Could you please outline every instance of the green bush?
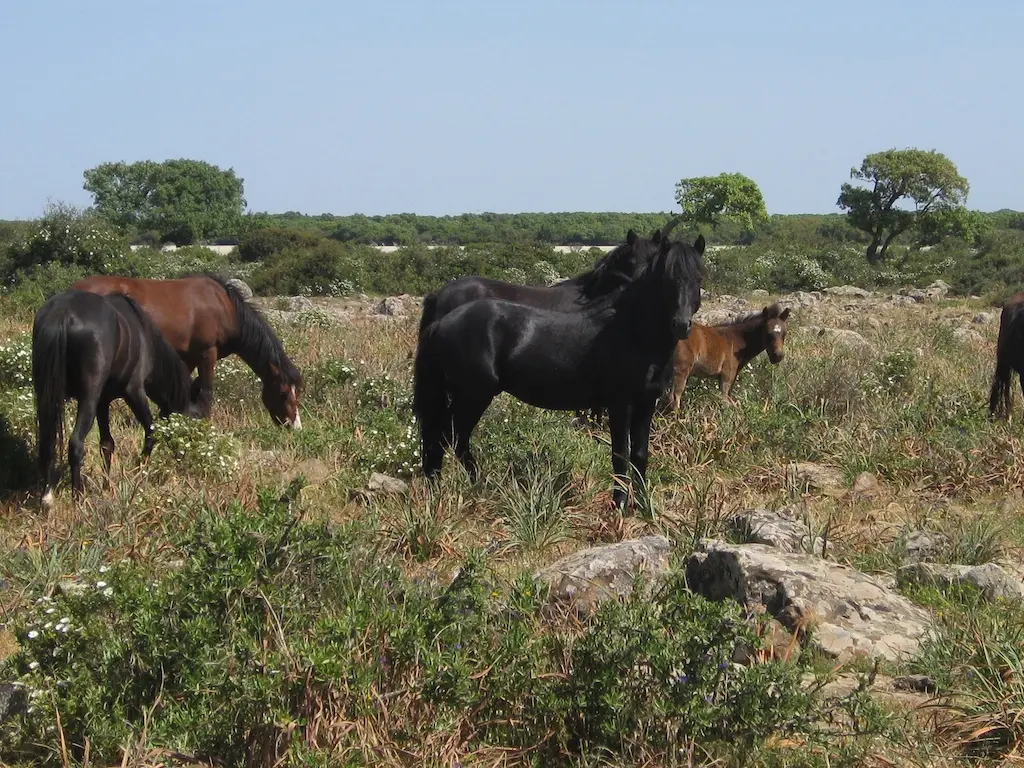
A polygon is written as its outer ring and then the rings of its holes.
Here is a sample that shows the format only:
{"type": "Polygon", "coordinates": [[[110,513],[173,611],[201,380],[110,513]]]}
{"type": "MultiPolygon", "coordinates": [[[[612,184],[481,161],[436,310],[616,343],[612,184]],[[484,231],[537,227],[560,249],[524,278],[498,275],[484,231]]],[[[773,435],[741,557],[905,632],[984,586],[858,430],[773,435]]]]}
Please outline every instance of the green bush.
{"type": "Polygon", "coordinates": [[[30,691],[28,711],[9,718],[0,731],[0,748],[5,760],[58,762],[64,747],[72,760],[82,761],[87,740],[95,764],[111,764],[145,732],[145,747],[171,750],[225,765],[301,763],[303,744],[313,741],[359,755],[361,731],[348,726],[362,720],[392,744],[431,741],[429,734],[463,723],[466,748],[533,749],[544,764],[569,765],[584,757],[653,749],[676,751],[691,741],[746,749],[772,734],[805,728],[814,712],[814,699],[800,689],[801,668],[779,663],[731,664],[735,646],[759,647],[759,641],[737,604],[706,602],[675,578],[653,592],[606,604],[592,620],[574,629],[540,624],[541,593],[526,573],[504,588],[479,557],[470,556],[447,588],[412,581],[354,525],[339,530],[297,520],[278,492],[263,491],[256,508],[201,509],[192,528],[172,541],[178,566],[153,573],[130,559],[79,574],[78,588],[42,596],[10,626],[19,639],[19,649],[3,663],[4,679],[19,679],[30,691]],[[389,717],[379,704],[420,714],[413,718],[389,717]]]}
{"type": "Polygon", "coordinates": [[[239,243],[238,250],[239,260],[246,262],[264,262],[279,252],[289,249],[307,249],[314,248],[325,239],[322,235],[297,229],[278,227],[268,227],[260,229],[256,229],[246,234],[239,243]]]}
{"type": "Polygon", "coordinates": [[[252,276],[252,289],[260,295],[319,295],[336,296],[350,294],[359,287],[362,273],[362,262],[375,256],[359,246],[351,246],[324,238],[316,238],[315,245],[306,248],[289,247],[275,253],[261,263],[252,276]]]}
{"type": "Polygon", "coordinates": [[[957,292],[964,294],[992,293],[1005,296],[1019,291],[1024,284],[1024,230],[1011,229],[992,232],[983,238],[979,249],[973,253],[962,251],[952,270],[952,285],[957,292]]]}

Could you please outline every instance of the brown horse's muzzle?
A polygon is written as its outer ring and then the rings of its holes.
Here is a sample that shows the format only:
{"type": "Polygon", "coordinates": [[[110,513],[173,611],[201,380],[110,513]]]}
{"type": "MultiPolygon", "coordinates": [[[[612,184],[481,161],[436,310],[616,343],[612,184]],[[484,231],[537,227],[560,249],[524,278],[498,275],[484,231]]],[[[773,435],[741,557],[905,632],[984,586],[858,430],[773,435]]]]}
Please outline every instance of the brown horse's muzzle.
{"type": "Polygon", "coordinates": [[[770,350],[767,350],[767,354],[771,363],[776,364],[780,363],[784,357],[784,353],[780,351],[778,352],[774,352],[770,350]]]}

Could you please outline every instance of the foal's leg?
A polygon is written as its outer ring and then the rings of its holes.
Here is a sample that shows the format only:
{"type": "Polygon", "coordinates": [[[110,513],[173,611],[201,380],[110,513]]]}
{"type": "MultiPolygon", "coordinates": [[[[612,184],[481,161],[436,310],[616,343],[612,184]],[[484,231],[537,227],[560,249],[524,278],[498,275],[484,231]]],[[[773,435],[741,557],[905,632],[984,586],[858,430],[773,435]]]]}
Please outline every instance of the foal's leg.
{"type": "Polygon", "coordinates": [[[145,436],[142,456],[145,458],[149,456],[155,445],[155,440],[153,436],[153,419],[148,400],[142,387],[133,387],[125,391],[124,399],[144,429],[145,436]]]}
{"type": "Polygon", "coordinates": [[[461,398],[452,402],[454,432],[454,446],[455,454],[467,471],[472,482],[476,482],[478,475],[478,467],[470,449],[470,436],[493,398],[485,398],[471,399],[461,398]]]}
{"type": "Polygon", "coordinates": [[[613,493],[613,502],[617,508],[624,508],[627,498],[626,488],[629,480],[628,474],[630,447],[630,434],[629,427],[631,419],[631,406],[627,403],[621,403],[609,407],[608,412],[612,451],[612,464],[615,486],[613,493]]]}
{"type": "Polygon", "coordinates": [[[91,429],[97,413],[97,397],[93,394],[86,394],[79,401],[75,425],[68,446],[68,457],[71,471],[73,492],[76,498],[80,498],[84,493],[84,485],[81,468],[85,453],[85,439],[91,429]]]}
{"type": "Polygon", "coordinates": [[[100,447],[105,469],[105,480],[108,490],[111,484],[110,474],[111,470],[112,457],[115,449],[115,442],[110,432],[109,417],[110,401],[104,399],[98,404],[97,411],[97,419],[100,435],[100,447]]]}

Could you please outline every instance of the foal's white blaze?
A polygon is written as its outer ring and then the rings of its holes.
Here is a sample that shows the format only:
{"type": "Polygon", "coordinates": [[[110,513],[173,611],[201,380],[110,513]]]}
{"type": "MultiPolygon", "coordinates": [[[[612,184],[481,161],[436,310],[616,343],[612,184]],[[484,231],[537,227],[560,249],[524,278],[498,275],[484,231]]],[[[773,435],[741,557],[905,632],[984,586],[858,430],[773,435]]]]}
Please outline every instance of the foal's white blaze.
{"type": "Polygon", "coordinates": [[[54,498],[52,490],[47,490],[47,491],[42,498],[42,505],[48,508],[52,506],[54,498]]]}
{"type": "Polygon", "coordinates": [[[295,430],[300,430],[302,427],[301,421],[301,417],[297,409],[294,419],[291,423],[291,428],[295,430]]]}

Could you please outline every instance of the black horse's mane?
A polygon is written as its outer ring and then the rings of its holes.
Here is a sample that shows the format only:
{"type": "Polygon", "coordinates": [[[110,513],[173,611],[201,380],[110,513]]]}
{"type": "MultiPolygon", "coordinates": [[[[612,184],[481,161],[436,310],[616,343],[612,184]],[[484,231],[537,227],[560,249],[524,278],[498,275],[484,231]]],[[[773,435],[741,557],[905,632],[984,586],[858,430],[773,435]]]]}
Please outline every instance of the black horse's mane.
{"type": "Polygon", "coordinates": [[[591,269],[565,282],[576,282],[581,288],[581,300],[586,301],[608,293],[614,288],[630,282],[642,272],[655,252],[657,241],[638,238],[632,243],[623,243],[596,261],[591,269]]]}
{"type": "Polygon", "coordinates": [[[127,294],[111,294],[124,301],[138,319],[144,333],[148,336],[153,352],[152,369],[146,383],[147,393],[165,398],[167,408],[174,412],[186,412],[190,403],[190,373],[185,364],[147,312],[133,299],[127,294]]]}
{"type": "Polygon", "coordinates": [[[263,377],[272,365],[279,370],[282,381],[287,385],[301,390],[303,386],[302,375],[286,353],[281,342],[265,319],[227,279],[215,274],[208,273],[204,276],[218,283],[227,294],[234,308],[238,324],[237,353],[263,377]]]}

